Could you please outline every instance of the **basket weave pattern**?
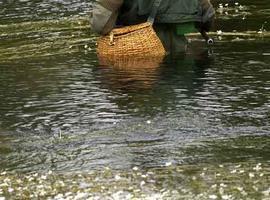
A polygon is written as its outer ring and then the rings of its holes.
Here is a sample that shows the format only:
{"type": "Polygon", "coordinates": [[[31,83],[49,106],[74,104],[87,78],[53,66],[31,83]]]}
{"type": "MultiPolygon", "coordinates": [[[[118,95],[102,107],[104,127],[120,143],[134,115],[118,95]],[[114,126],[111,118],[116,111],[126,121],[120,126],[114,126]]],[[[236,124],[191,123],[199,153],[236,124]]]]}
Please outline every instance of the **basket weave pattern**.
{"type": "Polygon", "coordinates": [[[139,25],[126,26],[122,28],[116,28],[112,30],[110,34],[105,36],[101,36],[98,40],[97,52],[99,55],[106,56],[149,56],[153,57],[158,56],[165,56],[165,50],[160,40],[149,22],[138,24],[139,25]]]}

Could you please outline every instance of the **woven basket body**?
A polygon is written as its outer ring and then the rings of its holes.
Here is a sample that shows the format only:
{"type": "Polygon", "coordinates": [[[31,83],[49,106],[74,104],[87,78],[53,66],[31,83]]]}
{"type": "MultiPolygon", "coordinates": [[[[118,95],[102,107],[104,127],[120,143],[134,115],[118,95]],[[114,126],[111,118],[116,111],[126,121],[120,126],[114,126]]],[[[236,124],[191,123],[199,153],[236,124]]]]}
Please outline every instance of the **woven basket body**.
{"type": "Polygon", "coordinates": [[[149,56],[153,57],[158,56],[165,56],[165,50],[160,40],[156,34],[152,26],[149,22],[141,24],[123,27],[124,28],[116,28],[112,30],[110,34],[105,36],[101,36],[98,40],[97,53],[103,56],[145,56],[145,57],[149,56]]]}

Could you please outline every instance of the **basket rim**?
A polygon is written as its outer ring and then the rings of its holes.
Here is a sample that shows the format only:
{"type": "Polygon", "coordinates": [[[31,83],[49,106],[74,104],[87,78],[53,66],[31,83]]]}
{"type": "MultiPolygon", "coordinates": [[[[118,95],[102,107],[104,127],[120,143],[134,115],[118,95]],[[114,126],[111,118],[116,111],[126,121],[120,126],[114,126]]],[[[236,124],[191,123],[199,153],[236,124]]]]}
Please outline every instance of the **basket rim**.
{"type": "Polygon", "coordinates": [[[120,36],[127,35],[139,30],[143,29],[147,27],[152,27],[152,24],[149,22],[145,22],[143,23],[129,26],[125,26],[120,28],[116,28],[112,30],[108,35],[113,34],[114,37],[120,36]]]}

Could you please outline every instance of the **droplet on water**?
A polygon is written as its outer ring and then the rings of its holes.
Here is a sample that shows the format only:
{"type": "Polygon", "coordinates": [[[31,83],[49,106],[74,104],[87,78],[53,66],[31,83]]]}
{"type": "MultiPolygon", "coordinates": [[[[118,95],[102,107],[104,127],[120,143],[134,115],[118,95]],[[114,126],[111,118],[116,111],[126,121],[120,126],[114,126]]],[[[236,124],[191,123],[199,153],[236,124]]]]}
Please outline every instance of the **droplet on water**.
{"type": "Polygon", "coordinates": [[[117,181],[121,179],[120,175],[115,175],[115,180],[117,180],[117,181]]]}
{"type": "Polygon", "coordinates": [[[134,166],[136,167],[133,167],[134,172],[135,171],[138,171],[138,167],[134,166]]]}
{"type": "Polygon", "coordinates": [[[140,186],[144,186],[145,185],[145,181],[141,181],[140,186]]]}
{"type": "Polygon", "coordinates": [[[220,31],[219,29],[217,32],[218,35],[221,35],[222,33],[221,29],[220,31]]]}
{"type": "Polygon", "coordinates": [[[217,199],[218,198],[217,195],[209,195],[209,199],[217,199]]]}
{"type": "Polygon", "coordinates": [[[256,177],[255,176],[253,173],[249,173],[249,177],[252,178],[256,177]]]}

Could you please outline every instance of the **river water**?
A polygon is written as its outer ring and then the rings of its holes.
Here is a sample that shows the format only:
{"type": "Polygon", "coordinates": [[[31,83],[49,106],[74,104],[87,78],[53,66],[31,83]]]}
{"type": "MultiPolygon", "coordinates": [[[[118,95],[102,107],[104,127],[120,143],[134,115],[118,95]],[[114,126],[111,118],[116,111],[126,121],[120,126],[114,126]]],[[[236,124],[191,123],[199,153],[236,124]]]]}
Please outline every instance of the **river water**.
{"type": "MultiPolygon", "coordinates": [[[[191,37],[190,49],[185,55],[169,56],[162,61],[137,59],[125,60],[113,65],[109,62],[97,58],[95,51],[96,36],[89,30],[88,17],[93,2],[82,0],[78,1],[46,0],[33,1],[23,0],[19,1],[5,0],[0,2],[0,167],[1,177],[18,180],[21,173],[44,173],[48,171],[63,175],[54,177],[64,182],[70,180],[69,173],[98,172],[104,168],[114,170],[116,181],[120,176],[128,176],[131,170],[153,170],[156,180],[170,180],[163,188],[170,191],[182,185],[171,171],[184,171],[188,168],[204,171],[207,167],[224,177],[229,176],[233,167],[246,166],[239,173],[246,170],[250,173],[242,179],[249,181],[253,176],[249,170],[263,166],[263,172],[258,175],[261,185],[251,187],[253,197],[267,198],[270,192],[267,186],[270,170],[270,67],[269,24],[270,12],[267,1],[218,1],[213,2],[217,12],[217,18],[214,32],[215,45],[207,48],[199,36],[191,37]],[[227,166],[228,172],[219,171],[227,166]],[[176,168],[167,170],[172,166],[176,168]]],[[[0,196],[12,197],[12,193],[1,185],[0,196]]],[[[104,179],[100,187],[108,187],[107,178],[95,173],[96,178],[104,179]]],[[[219,188],[219,194],[206,194],[208,198],[223,197],[219,188]]],[[[186,190],[194,189],[195,185],[186,185],[186,190]]],[[[135,186],[138,182],[129,180],[129,185],[135,186]]],[[[199,199],[203,199],[197,190],[195,196],[199,199]]],[[[119,198],[130,197],[125,192],[119,198]]],[[[231,182],[236,182],[239,177],[232,178],[231,182]]],[[[116,191],[107,191],[109,196],[116,191]]],[[[46,195],[57,196],[56,192],[46,195]]],[[[141,179],[133,178],[142,184],[141,179]]],[[[198,182],[195,188],[201,188],[198,182]]],[[[176,194],[168,192],[170,197],[176,194]]]]}

